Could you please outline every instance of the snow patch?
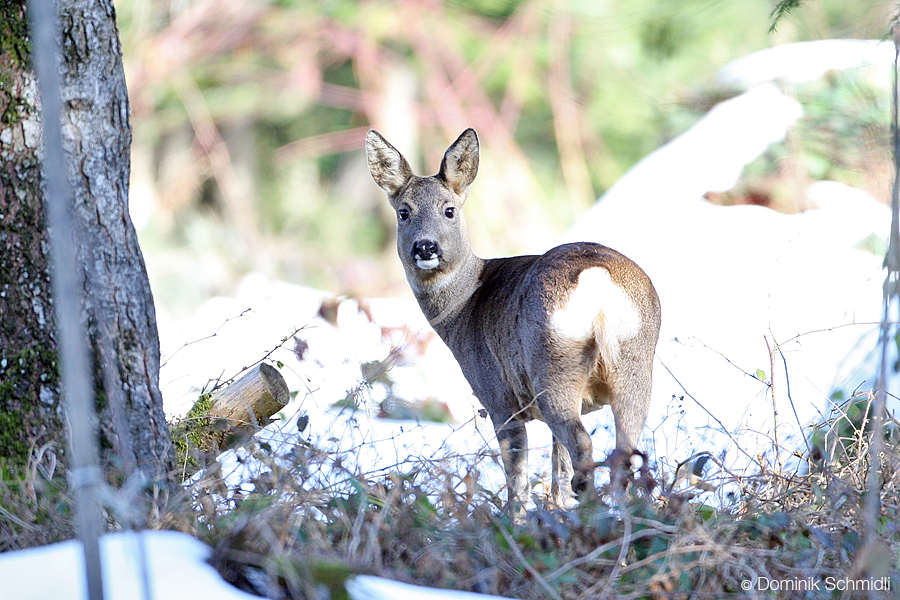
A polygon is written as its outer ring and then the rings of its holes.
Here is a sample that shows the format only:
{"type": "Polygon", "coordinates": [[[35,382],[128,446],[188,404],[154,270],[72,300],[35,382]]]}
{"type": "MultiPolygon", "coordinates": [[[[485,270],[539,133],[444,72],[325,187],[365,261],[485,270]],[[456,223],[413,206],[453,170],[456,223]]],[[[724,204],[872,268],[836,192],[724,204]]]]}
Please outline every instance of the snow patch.
{"type": "Polygon", "coordinates": [[[890,41],[839,39],[802,42],[781,45],[759,51],[732,61],[719,71],[718,79],[721,84],[747,89],[769,82],[785,82],[795,84],[813,81],[820,78],[830,71],[867,67],[874,68],[878,74],[877,79],[886,83],[890,80],[887,74],[893,63],[895,52],[894,44],[890,41]]]}
{"type": "MultiPolygon", "coordinates": [[[[241,591],[225,582],[207,561],[211,548],[186,534],[160,531],[143,533],[121,533],[104,535],[100,540],[104,593],[105,600],[132,600],[144,597],[143,572],[148,575],[151,598],[165,598],[169,600],[193,600],[201,598],[216,598],[220,600],[259,600],[256,596],[241,591]]],[[[70,541],[0,555],[0,579],[3,583],[3,597],[19,600],[82,600],[87,597],[81,542],[70,541]]]]}

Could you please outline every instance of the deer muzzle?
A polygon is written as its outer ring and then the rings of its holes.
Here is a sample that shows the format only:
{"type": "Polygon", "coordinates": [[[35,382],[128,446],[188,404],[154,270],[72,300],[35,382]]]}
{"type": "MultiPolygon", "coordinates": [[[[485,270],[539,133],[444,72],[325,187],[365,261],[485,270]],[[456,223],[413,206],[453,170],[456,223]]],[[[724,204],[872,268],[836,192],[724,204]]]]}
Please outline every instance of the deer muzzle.
{"type": "Polygon", "coordinates": [[[414,243],[412,250],[412,256],[415,261],[417,267],[424,270],[430,270],[439,266],[442,253],[438,243],[432,240],[421,240],[414,243]]]}

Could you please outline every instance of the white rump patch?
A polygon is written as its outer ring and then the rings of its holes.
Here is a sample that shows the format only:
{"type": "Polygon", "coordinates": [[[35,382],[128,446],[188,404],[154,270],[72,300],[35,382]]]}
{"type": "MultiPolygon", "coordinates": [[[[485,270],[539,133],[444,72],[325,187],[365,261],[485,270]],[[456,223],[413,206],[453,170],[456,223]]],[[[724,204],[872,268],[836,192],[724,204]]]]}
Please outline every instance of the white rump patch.
{"type": "Polygon", "coordinates": [[[608,271],[601,267],[594,267],[582,271],[565,307],[556,310],[551,314],[550,325],[553,332],[561,337],[573,340],[587,340],[594,337],[600,345],[601,354],[604,360],[613,364],[618,360],[620,342],[634,337],[638,334],[641,324],[641,319],[630,297],[612,281],[608,271]]]}

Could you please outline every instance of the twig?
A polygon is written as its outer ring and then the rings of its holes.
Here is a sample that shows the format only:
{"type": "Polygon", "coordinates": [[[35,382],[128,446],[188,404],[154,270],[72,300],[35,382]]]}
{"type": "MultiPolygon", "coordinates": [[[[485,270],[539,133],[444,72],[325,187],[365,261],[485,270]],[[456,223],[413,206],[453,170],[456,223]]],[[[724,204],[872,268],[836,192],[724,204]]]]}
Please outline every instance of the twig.
{"type": "MultiPolygon", "coordinates": [[[[785,355],[781,349],[782,345],[775,340],[773,334],[773,340],[775,343],[775,348],[781,357],[783,362],[785,378],[785,382],[786,392],[789,404],[791,407],[797,423],[798,427],[801,432],[803,431],[803,425],[800,420],[791,394],[789,374],[785,355]]],[[[811,454],[811,449],[807,436],[803,435],[802,437],[807,448],[807,452],[811,454]]]]}
{"type": "Polygon", "coordinates": [[[357,513],[351,531],[351,537],[348,552],[349,556],[353,558],[357,558],[357,551],[361,541],[361,529],[366,516],[367,509],[369,502],[369,496],[368,491],[364,490],[360,492],[360,500],[357,509],[357,513]]]}
{"type": "Polygon", "coordinates": [[[891,305],[897,296],[900,282],[900,120],[900,100],[898,94],[900,71],[900,23],[895,22],[893,28],[895,55],[893,67],[892,130],[895,173],[892,195],[892,218],[889,242],[884,263],[887,273],[883,291],[883,320],[881,328],[881,357],[878,381],[872,411],[872,436],[869,447],[869,462],[866,484],[867,491],[863,508],[864,544],[856,559],[855,569],[864,572],[869,572],[869,560],[878,545],[877,522],[881,507],[879,483],[884,442],[885,391],[887,387],[889,342],[889,317],[891,305]]]}
{"type": "Polygon", "coordinates": [[[708,350],[717,354],[730,365],[748,377],[769,387],[771,382],[761,381],[758,375],[748,372],[736,364],[722,352],[716,349],[711,347],[696,337],[688,338],[695,340],[699,345],[708,350]]]}
{"type": "Polygon", "coordinates": [[[758,460],[756,459],[743,449],[721,421],[692,395],[662,360],[657,354],[657,359],[662,365],[673,379],[687,396],[714,420],[720,427],[722,432],[726,434],[730,440],[734,443],[735,447],[750,460],[750,462],[758,467],[762,468],[758,460]]]}
{"type": "Polygon", "coordinates": [[[369,531],[363,558],[363,564],[374,564],[379,571],[382,566],[382,554],[380,551],[378,534],[384,521],[401,492],[402,486],[400,482],[395,480],[394,485],[391,489],[385,501],[382,509],[377,512],[373,520],[369,525],[368,530],[369,531]]]}
{"type": "MultiPolygon", "coordinates": [[[[613,589],[613,586],[618,579],[622,569],[625,565],[628,550],[631,546],[632,538],[632,519],[627,507],[621,501],[622,491],[613,493],[613,498],[620,510],[623,522],[623,533],[619,553],[610,575],[606,581],[602,591],[599,596],[599,600],[605,600],[613,589]]],[[[594,585],[583,596],[590,597],[597,584],[594,585]]]]}
{"type": "MultiPolygon", "coordinates": [[[[201,395],[207,393],[213,392],[219,388],[232,382],[242,373],[265,361],[273,354],[284,346],[288,340],[307,327],[306,325],[298,328],[295,327],[294,331],[283,339],[273,348],[257,360],[247,365],[242,366],[235,374],[223,380],[224,370],[220,376],[214,380],[211,379],[207,381],[207,385],[211,382],[215,382],[211,388],[204,387],[201,391],[201,395]]],[[[220,329],[231,319],[227,319],[225,323],[213,334],[190,343],[194,343],[215,337],[220,329]]],[[[237,316],[242,316],[252,309],[247,309],[237,316]]]]}
{"type": "Polygon", "coordinates": [[[546,591],[549,597],[558,600],[562,600],[562,598],[532,566],[526,559],[519,548],[517,543],[512,537],[503,525],[498,523],[497,528],[501,533],[512,551],[523,566],[540,586],[546,591]]]}
{"type": "MultiPolygon", "coordinates": [[[[620,547],[622,543],[621,539],[617,539],[597,547],[590,552],[561,566],[551,573],[546,578],[547,581],[552,581],[564,575],[570,571],[584,564],[595,562],[598,556],[616,547],[620,547]]],[[[633,541],[646,537],[650,537],[658,535],[660,531],[669,534],[675,533],[675,527],[662,525],[659,529],[649,527],[633,533],[630,540],[633,541]]],[[[635,518],[635,522],[640,521],[635,518]]]]}
{"type": "MultiPolygon", "coordinates": [[[[879,321],[877,322],[853,322],[820,329],[812,330],[797,334],[783,342],[782,345],[786,345],[802,337],[818,333],[829,333],[839,329],[857,326],[881,326],[884,321],[879,321]]],[[[887,325],[896,325],[900,324],[900,321],[887,321],[887,325]]]]}
{"type": "Polygon", "coordinates": [[[211,334],[193,341],[186,342],[168,357],[166,359],[160,366],[161,369],[177,354],[182,350],[187,347],[216,337],[221,329],[231,321],[244,316],[244,315],[252,310],[251,308],[247,308],[235,317],[229,317],[211,334]]]}
{"type": "Polygon", "coordinates": [[[774,381],[774,355],[769,342],[768,336],[764,336],[765,341],[769,355],[770,361],[770,381],[769,386],[772,393],[773,421],[773,430],[775,457],[779,472],[783,472],[783,466],[780,457],[780,446],[778,438],[778,420],[777,399],[774,381]]]}
{"type": "MultiPolygon", "coordinates": [[[[654,563],[664,557],[680,554],[684,554],[706,552],[721,552],[723,546],[707,543],[692,545],[685,545],[660,551],[621,568],[621,574],[625,574],[629,572],[654,563]]],[[[737,550],[737,546],[730,549],[737,550]]],[[[683,568],[687,565],[679,565],[683,568]]],[[[698,565],[703,563],[698,561],[698,565]]]]}

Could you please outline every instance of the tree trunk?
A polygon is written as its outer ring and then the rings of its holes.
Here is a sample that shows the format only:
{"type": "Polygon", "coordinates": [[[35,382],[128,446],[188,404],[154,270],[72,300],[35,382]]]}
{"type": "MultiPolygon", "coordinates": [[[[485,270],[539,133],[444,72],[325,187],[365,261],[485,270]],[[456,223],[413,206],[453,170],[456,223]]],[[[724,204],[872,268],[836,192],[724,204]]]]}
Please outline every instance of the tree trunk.
{"type": "Polygon", "coordinates": [[[113,0],[62,0],[60,19],[66,68],[62,89],[62,101],[67,113],[62,127],[69,155],[69,177],[75,193],[75,220],[82,246],[81,260],[85,268],[90,335],[100,356],[113,367],[105,398],[100,404],[101,448],[114,451],[103,458],[107,463],[117,454],[127,463],[132,461],[150,477],[163,478],[170,469],[171,448],[158,381],[160,356],[155,310],[145,265],[128,209],[131,133],[129,107],[113,0]],[[112,343],[106,349],[100,341],[105,338],[112,343]]]}
{"type": "Polygon", "coordinates": [[[4,469],[20,473],[30,453],[43,450],[48,459],[54,454],[60,455],[64,447],[63,424],[60,413],[56,351],[52,330],[53,309],[47,261],[38,149],[40,138],[40,121],[36,106],[37,85],[33,74],[27,67],[28,51],[26,23],[23,8],[17,3],[4,3],[0,23],[0,460],[4,469]]]}
{"type": "MultiPolygon", "coordinates": [[[[61,0],[59,4],[64,66],[62,72],[63,135],[74,199],[74,216],[87,297],[84,313],[92,342],[100,429],[101,458],[111,481],[137,467],[150,477],[163,481],[170,470],[171,448],[158,384],[159,346],[154,307],[145,266],[128,210],[131,132],[128,100],[112,0],[61,0]]],[[[42,456],[45,462],[56,458],[65,466],[64,429],[57,368],[40,169],[40,118],[34,75],[30,67],[24,0],[0,2],[0,469],[23,475],[29,456],[42,456]]]]}

